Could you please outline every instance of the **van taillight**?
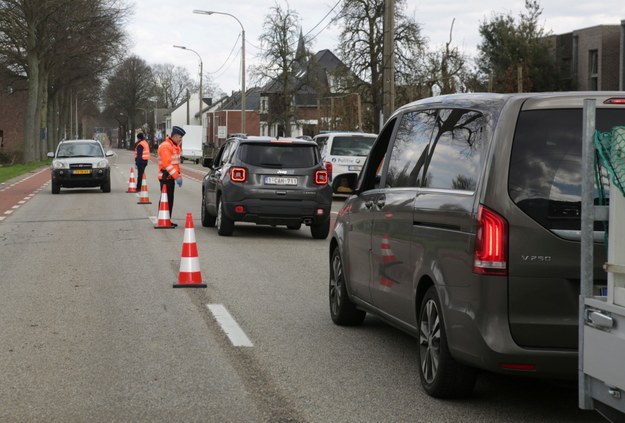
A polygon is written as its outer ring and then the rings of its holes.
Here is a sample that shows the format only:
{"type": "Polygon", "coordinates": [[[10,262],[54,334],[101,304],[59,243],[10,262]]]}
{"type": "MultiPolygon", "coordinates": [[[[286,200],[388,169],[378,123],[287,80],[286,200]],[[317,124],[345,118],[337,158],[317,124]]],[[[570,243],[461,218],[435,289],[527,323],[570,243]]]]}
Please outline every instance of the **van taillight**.
{"type": "Polygon", "coordinates": [[[478,214],[477,230],[475,242],[474,261],[473,271],[477,274],[507,276],[507,223],[504,218],[493,211],[480,204],[478,214]]]}
{"type": "Polygon", "coordinates": [[[246,181],[247,175],[247,173],[246,168],[240,167],[234,167],[230,169],[230,177],[231,181],[236,182],[242,183],[246,181]]]}
{"type": "Polygon", "coordinates": [[[318,185],[326,185],[328,182],[328,174],[327,170],[317,170],[315,173],[315,184],[318,185]]]}
{"type": "Polygon", "coordinates": [[[608,99],[607,99],[602,103],[607,104],[614,104],[625,105],[625,98],[610,98],[608,99]]]}

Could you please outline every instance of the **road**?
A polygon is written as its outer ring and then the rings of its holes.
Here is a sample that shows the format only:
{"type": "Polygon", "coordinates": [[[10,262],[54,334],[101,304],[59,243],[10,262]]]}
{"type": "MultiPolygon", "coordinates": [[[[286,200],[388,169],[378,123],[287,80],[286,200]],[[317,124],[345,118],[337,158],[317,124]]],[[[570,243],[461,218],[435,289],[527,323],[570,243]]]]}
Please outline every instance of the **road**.
{"type": "Polygon", "coordinates": [[[596,413],[578,410],[576,386],[481,374],[473,398],[460,401],[441,401],[426,396],[420,386],[416,359],[417,341],[370,316],[360,328],[336,327],[330,320],[327,302],[328,260],[327,240],[313,240],[306,226],[297,231],[248,225],[236,227],[233,237],[219,237],[214,229],[200,226],[201,166],[183,164],[184,185],[177,190],[172,220],[180,224],[177,229],[155,230],[153,220],[158,212],[159,193],[154,162],[146,168],[150,204],[137,204],[138,196],[127,191],[132,152],[118,150],[112,166],[112,192],[108,195],[96,189],[63,189],[57,196],[50,193],[49,172],[31,174],[29,179],[0,186],[0,288],[0,422],[175,422],[466,422],[604,422],[596,413]],[[208,288],[173,289],[179,274],[186,213],[192,214],[202,277],[208,288]],[[224,306],[252,346],[235,346],[207,305],[224,306]]]}

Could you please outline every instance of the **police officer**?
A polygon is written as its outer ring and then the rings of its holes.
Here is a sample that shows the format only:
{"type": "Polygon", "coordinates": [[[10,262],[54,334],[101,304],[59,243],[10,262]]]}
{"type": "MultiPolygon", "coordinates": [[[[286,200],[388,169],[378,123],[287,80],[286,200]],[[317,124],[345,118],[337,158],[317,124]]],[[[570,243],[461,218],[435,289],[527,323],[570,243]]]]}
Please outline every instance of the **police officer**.
{"type": "Polygon", "coordinates": [[[148,142],[145,139],[144,134],[140,132],[136,135],[137,141],[135,147],[135,163],[138,171],[137,180],[138,185],[141,186],[144,172],[145,169],[148,164],[150,157],[150,151],[148,142]]]}
{"type": "MultiPolygon", "coordinates": [[[[182,186],[182,178],[180,170],[180,156],[182,139],[186,132],[178,126],[174,126],[170,135],[158,146],[158,153],[159,171],[158,176],[160,183],[161,193],[164,185],[166,186],[167,197],[170,217],[171,220],[173,210],[175,185],[182,186]]],[[[177,225],[172,222],[172,227],[177,225]]],[[[159,202],[159,211],[160,209],[160,200],[159,202]]]]}

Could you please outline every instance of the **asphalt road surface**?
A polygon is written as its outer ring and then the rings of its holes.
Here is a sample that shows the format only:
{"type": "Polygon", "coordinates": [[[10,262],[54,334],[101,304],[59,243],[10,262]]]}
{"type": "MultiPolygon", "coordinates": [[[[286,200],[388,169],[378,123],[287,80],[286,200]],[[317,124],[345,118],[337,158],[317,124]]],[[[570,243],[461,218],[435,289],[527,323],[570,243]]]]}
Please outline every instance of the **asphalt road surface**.
{"type": "Polygon", "coordinates": [[[442,401],[428,397],[420,388],[416,356],[416,340],[370,316],[361,327],[345,328],[333,325],[328,312],[328,241],[312,239],[306,226],[297,231],[250,225],[237,225],[232,237],[219,237],[214,228],[203,228],[200,223],[201,165],[183,164],[184,184],[176,193],[172,220],[180,225],[177,229],[154,230],[160,195],[154,162],[146,168],[150,204],[138,204],[138,194],[126,193],[133,154],[119,150],[112,161],[112,193],[103,193],[97,189],[62,189],[59,195],[51,195],[48,170],[0,186],[0,422],[422,422],[604,422],[596,413],[578,410],[576,385],[481,374],[473,398],[459,401],[442,401]],[[204,288],[174,289],[179,276],[186,214],[191,212],[204,288]]]}

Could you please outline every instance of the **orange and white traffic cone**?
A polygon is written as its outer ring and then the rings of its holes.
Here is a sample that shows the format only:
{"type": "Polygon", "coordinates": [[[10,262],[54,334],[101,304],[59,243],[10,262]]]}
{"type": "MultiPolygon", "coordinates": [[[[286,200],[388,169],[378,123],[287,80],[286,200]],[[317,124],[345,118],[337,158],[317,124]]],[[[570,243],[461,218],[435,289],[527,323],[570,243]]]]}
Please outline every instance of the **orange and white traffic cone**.
{"type": "Polygon", "coordinates": [[[380,254],[381,254],[383,263],[380,270],[381,270],[380,279],[379,284],[385,286],[389,288],[393,286],[393,280],[388,277],[386,271],[390,265],[398,262],[398,261],[391,247],[388,233],[384,235],[380,245],[380,254]]]}
{"type": "Polygon", "coordinates": [[[157,224],[153,227],[156,229],[165,229],[163,228],[172,229],[176,227],[171,223],[169,209],[167,194],[167,189],[166,185],[163,185],[162,190],[157,221],[157,224]]]}
{"type": "Polygon", "coordinates": [[[127,193],[136,193],[137,190],[135,189],[137,188],[135,179],[134,174],[134,169],[132,166],[130,169],[130,176],[128,188],[127,193]]]}
{"type": "Polygon", "coordinates": [[[152,204],[149,199],[147,183],[146,175],[144,172],[142,179],[141,190],[139,196],[139,200],[137,204],[152,204]]]}
{"type": "Polygon", "coordinates": [[[184,234],[178,282],[173,285],[174,288],[185,287],[206,288],[206,284],[202,283],[202,279],[193,222],[192,215],[189,211],[186,216],[185,230],[184,234]]]}

